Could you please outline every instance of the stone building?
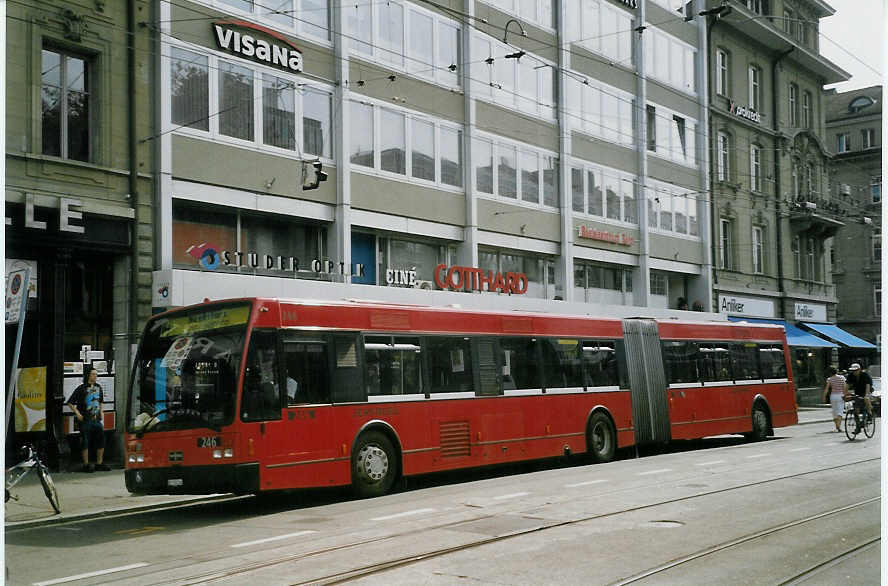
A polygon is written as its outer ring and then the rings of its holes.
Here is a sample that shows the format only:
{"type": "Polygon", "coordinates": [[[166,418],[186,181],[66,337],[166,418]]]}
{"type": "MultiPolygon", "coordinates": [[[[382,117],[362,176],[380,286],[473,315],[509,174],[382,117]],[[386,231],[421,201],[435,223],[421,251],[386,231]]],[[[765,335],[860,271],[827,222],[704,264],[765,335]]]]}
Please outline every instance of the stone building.
{"type": "Polygon", "coordinates": [[[829,191],[829,165],[832,153],[826,140],[825,105],[822,96],[823,85],[847,80],[849,75],[819,53],[819,20],[835,12],[824,1],[748,0],[705,3],[708,22],[711,169],[713,237],[712,246],[715,268],[714,296],[721,310],[735,320],[762,319],[784,323],[793,353],[794,374],[800,400],[816,399],[816,387],[822,388],[823,367],[832,360],[836,343],[819,335],[808,324],[835,325],[837,297],[827,258],[834,238],[846,224],[842,201],[829,191]]]}
{"type": "MultiPolygon", "coordinates": [[[[80,381],[84,363],[92,362],[100,371],[99,381],[105,389],[106,428],[116,429],[115,413],[121,410],[130,362],[130,350],[151,307],[150,285],[153,254],[153,117],[151,75],[154,51],[150,38],[151,2],[140,0],[115,1],[50,1],[9,3],[6,7],[6,271],[29,268],[30,288],[19,367],[15,421],[7,438],[7,451],[23,440],[40,442],[53,460],[57,450],[77,449],[70,412],[63,411],[63,401],[80,381]]],[[[17,328],[8,325],[6,337],[7,374],[11,363],[17,328]]],[[[113,447],[121,436],[108,432],[113,447]]]]}
{"type": "Polygon", "coordinates": [[[840,327],[879,349],[855,341],[841,352],[843,365],[859,359],[868,364],[878,363],[881,341],[881,317],[882,179],[881,175],[882,163],[881,133],[882,129],[882,86],[874,86],[845,92],[830,91],[825,94],[826,113],[827,145],[836,153],[832,162],[832,192],[853,211],[839,236],[835,237],[832,271],[838,295],[837,322],[840,327]]]}

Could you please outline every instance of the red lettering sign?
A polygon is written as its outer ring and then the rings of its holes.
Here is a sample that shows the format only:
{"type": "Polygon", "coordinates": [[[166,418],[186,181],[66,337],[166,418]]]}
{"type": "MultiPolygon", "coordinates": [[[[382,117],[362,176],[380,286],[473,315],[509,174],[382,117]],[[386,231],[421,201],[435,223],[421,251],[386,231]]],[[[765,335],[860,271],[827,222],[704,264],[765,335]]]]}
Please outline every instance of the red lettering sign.
{"type": "Polygon", "coordinates": [[[435,268],[434,277],[436,285],[441,289],[497,292],[513,294],[523,294],[527,291],[529,282],[527,277],[524,273],[508,272],[504,273],[489,271],[485,272],[481,269],[471,267],[455,266],[449,267],[443,263],[435,268]]]}

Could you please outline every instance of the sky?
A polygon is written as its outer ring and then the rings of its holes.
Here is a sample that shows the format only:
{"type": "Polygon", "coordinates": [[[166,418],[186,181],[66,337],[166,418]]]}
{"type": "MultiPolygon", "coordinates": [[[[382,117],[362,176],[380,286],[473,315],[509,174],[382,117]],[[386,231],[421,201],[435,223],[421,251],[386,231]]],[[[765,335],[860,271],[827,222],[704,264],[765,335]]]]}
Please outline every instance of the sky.
{"type": "Polygon", "coordinates": [[[885,6],[888,0],[826,0],[836,11],[835,15],[820,19],[820,53],[853,76],[849,81],[829,86],[844,91],[883,84],[885,72],[883,53],[884,40],[886,36],[885,6]]]}

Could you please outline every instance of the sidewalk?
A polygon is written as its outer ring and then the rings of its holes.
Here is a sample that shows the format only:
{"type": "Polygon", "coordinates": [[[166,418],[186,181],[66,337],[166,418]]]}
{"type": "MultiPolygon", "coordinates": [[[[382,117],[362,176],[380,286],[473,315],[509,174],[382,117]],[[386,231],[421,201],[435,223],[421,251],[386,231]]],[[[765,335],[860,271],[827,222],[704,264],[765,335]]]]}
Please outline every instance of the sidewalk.
{"type": "MultiPolygon", "coordinates": [[[[167,508],[178,505],[230,498],[233,495],[169,495],[135,496],[126,491],[122,469],[115,469],[109,472],[84,473],[80,472],[65,472],[53,473],[52,477],[60,498],[62,513],[56,516],[44,494],[36,473],[32,472],[11,492],[19,498],[5,503],[4,513],[6,529],[26,528],[97,517],[167,508]]],[[[831,423],[831,415],[828,405],[813,407],[800,407],[798,411],[799,424],[831,423]]]]}

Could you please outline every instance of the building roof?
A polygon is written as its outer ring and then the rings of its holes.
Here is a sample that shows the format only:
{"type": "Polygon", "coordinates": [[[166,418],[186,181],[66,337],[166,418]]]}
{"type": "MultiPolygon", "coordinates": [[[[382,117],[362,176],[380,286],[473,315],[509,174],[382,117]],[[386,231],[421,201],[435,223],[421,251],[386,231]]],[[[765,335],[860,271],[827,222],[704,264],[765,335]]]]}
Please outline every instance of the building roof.
{"type": "Polygon", "coordinates": [[[828,122],[850,118],[876,116],[881,116],[882,110],[882,85],[877,85],[869,87],[843,92],[829,92],[825,93],[826,121],[828,122]],[[871,105],[866,104],[871,101],[871,105]]]}

